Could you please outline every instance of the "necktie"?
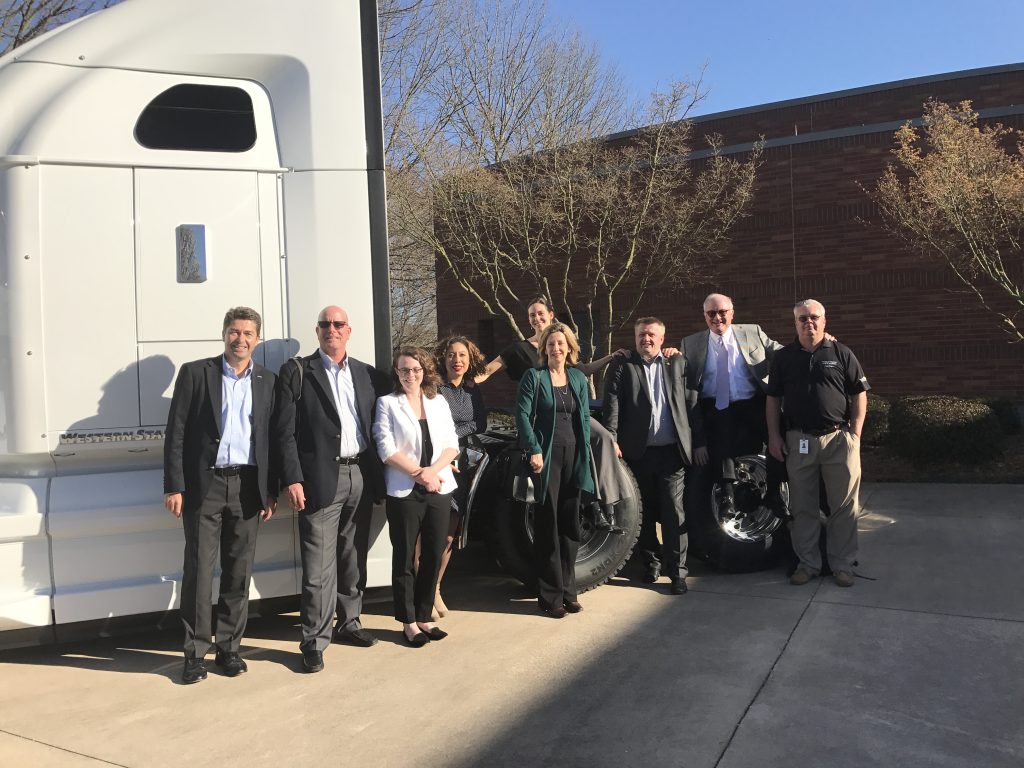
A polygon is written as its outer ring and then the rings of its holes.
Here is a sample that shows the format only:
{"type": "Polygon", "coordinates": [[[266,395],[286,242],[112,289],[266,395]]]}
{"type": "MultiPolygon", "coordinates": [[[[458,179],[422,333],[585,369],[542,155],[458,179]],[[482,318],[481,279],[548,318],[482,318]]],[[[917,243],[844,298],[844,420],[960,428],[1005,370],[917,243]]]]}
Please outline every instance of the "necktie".
{"type": "Polygon", "coordinates": [[[730,400],[730,385],[728,351],[724,344],[724,340],[718,336],[716,348],[717,355],[716,382],[716,395],[715,406],[717,410],[724,410],[729,406],[730,400]]]}

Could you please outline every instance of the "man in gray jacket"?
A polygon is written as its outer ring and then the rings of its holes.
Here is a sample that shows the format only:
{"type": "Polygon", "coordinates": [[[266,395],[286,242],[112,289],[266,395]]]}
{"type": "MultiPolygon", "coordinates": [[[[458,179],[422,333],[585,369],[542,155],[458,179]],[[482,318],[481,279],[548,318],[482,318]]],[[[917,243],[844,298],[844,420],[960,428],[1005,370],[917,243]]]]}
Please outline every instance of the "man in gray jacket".
{"type": "MultiPolygon", "coordinates": [[[[733,325],[735,311],[730,297],[713,292],[704,300],[703,311],[708,330],[689,335],[680,343],[687,362],[688,387],[699,391],[704,434],[695,435],[695,445],[707,445],[695,451],[694,462],[699,465],[710,463],[714,478],[720,481],[719,512],[724,517],[735,516],[734,489],[736,478],[734,457],[760,453],[766,440],[765,394],[771,360],[782,345],[768,337],[759,325],[733,325]]],[[[766,502],[778,512],[783,512],[779,489],[784,476],[784,465],[768,456],[768,491],[766,502]]]]}

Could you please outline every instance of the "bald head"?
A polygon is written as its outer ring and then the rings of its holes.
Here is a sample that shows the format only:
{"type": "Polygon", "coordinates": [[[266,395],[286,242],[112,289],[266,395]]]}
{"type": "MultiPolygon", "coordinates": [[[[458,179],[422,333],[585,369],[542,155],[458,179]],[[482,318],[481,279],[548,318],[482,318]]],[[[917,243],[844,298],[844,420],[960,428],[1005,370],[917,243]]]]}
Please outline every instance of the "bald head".
{"type": "Polygon", "coordinates": [[[352,331],[346,311],[340,307],[332,305],[324,308],[319,314],[316,329],[317,336],[321,351],[336,363],[340,363],[347,355],[347,343],[352,331]]]}
{"type": "Polygon", "coordinates": [[[704,301],[703,307],[705,321],[710,331],[718,335],[724,335],[731,325],[734,317],[733,303],[730,297],[719,293],[711,293],[704,301]]]}

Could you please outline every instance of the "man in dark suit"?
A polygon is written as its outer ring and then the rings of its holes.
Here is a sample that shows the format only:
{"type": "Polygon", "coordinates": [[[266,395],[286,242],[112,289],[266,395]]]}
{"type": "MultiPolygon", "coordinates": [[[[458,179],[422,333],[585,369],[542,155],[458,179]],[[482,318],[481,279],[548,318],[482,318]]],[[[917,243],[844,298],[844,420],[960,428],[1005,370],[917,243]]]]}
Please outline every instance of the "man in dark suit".
{"type": "Polygon", "coordinates": [[[238,652],[247,621],[248,595],[259,521],[271,518],[276,506],[276,480],[270,460],[270,423],[275,397],[275,375],[251,360],[261,333],[261,315],[246,306],[228,310],[223,325],[224,355],[186,363],[178,374],[167,420],[164,469],[165,507],[182,521],[186,541],[179,611],[185,628],[183,683],[195,683],[207,677],[204,659],[216,636],[216,664],[231,678],[248,669],[238,652]],[[219,547],[222,574],[216,612],[211,605],[211,590],[219,547]]]}
{"type": "MultiPolygon", "coordinates": [[[[689,335],[682,342],[682,352],[687,361],[688,388],[699,392],[704,432],[697,441],[708,446],[695,451],[695,464],[702,465],[710,464],[716,480],[720,480],[719,512],[722,517],[735,517],[734,488],[736,481],[734,457],[760,453],[768,437],[765,419],[765,395],[771,359],[783,346],[768,337],[758,325],[733,324],[734,312],[733,302],[727,295],[712,293],[704,300],[703,311],[708,330],[689,335]]],[[[784,466],[769,455],[766,502],[784,514],[779,488],[784,478],[784,466]]]]}
{"type": "Polygon", "coordinates": [[[390,378],[346,353],[352,330],[346,311],[331,305],[320,313],[316,327],[319,349],[308,357],[287,362],[280,370],[274,428],[280,459],[281,486],[288,501],[299,514],[300,549],[303,569],[301,607],[303,669],[312,673],[324,669],[323,652],[332,641],[332,620],[337,609],[337,621],[333,639],[366,648],[378,642],[360,623],[373,502],[385,497],[383,468],[372,445],[372,423],[376,398],[390,390],[390,378]]]}
{"type": "Polygon", "coordinates": [[[606,426],[616,442],[616,451],[626,460],[638,482],[644,509],[640,545],[645,567],[644,581],[654,584],[663,571],[670,579],[670,592],[678,595],[686,592],[686,554],[688,541],[683,504],[683,495],[686,469],[693,461],[693,434],[700,431],[700,413],[695,407],[697,393],[686,389],[686,360],[681,354],[666,359],[662,354],[665,324],[655,317],[643,317],[635,322],[636,352],[625,358],[617,358],[607,380],[604,404],[606,426]],[[656,525],[659,520],[662,526],[663,560],[659,553],[656,525]]]}

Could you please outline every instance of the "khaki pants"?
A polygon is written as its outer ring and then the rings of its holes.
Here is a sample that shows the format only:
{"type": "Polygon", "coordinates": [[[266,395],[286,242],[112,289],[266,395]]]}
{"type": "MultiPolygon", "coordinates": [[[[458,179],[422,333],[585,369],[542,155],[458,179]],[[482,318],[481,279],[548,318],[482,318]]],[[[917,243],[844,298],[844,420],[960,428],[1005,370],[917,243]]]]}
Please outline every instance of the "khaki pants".
{"type": "Polygon", "coordinates": [[[796,429],[786,432],[787,468],[789,479],[790,503],[793,520],[791,534],[793,548],[801,567],[817,575],[821,569],[819,542],[820,529],[819,510],[819,477],[823,479],[831,514],[826,527],[829,564],[833,572],[845,571],[851,573],[857,556],[857,523],[858,499],[861,476],[859,439],[845,428],[823,436],[808,435],[796,429]],[[802,438],[808,440],[808,453],[801,454],[799,449],[802,438]]]}

